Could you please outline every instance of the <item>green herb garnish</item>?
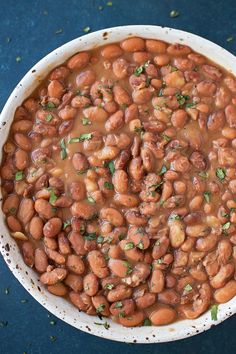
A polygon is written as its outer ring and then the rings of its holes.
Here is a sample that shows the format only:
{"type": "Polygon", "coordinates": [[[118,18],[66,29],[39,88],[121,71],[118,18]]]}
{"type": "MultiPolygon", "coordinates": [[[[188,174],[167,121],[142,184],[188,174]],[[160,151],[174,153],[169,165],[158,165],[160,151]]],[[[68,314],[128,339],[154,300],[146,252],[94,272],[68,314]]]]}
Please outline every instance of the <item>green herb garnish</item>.
{"type": "Polygon", "coordinates": [[[188,103],[186,104],[186,108],[195,108],[196,107],[196,103],[192,102],[193,103],[188,103]]]}
{"type": "Polygon", "coordinates": [[[218,310],[218,306],[219,305],[216,304],[212,305],[210,310],[211,312],[211,319],[215,321],[217,321],[218,317],[217,319],[218,310]]]}
{"type": "Polygon", "coordinates": [[[47,114],[46,118],[44,119],[48,122],[49,122],[53,119],[53,115],[51,114],[47,114]]]}
{"type": "Polygon", "coordinates": [[[109,190],[114,190],[114,187],[112,183],[106,181],[105,183],[104,181],[104,187],[109,190]]]}
{"type": "Polygon", "coordinates": [[[108,330],[110,327],[109,323],[107,322],[102,323],[94,322],[94,324],[102,326],[104,326],[104,328],[108,330]]]}
{"type": "Polygon", "coordinates": [[[186,102],[186,101],[190,99],[191,98],[187,95],[183,95],[179,93],[176,93],[175,95],[176,97],[180,107],[182,107],[186,102]]]}
{"type": "Polygon", "coordinates": [[[123,307],[123,303],[121,301],[117,301],[119,302],[116,302],[114,308],[122,308],[123,307]]]}
{"type": "Polygon", "coordinates": [[[77,175],[85,174],[88,170],[89,169],[87,169],[83,170],[77,171],[77,175]]]}
{"type": "Polygon", "coordinates": [[[48,109],[52,109],[56,108],[56,106],[53,102],[49,102],[43,106],[45,107],[43,108],[48,109]]]}
{"type": "Polygon", "coordinates": [[[124,250],[129,250],[134,248],[135,246],[133,242],[129,242],[125,245],[124,250]]]}
{"type": "Polygon", "coordinates": [[[144,319],[143,324],[143,326],[151,326],[152,324],[149,318],[145,318],[147,319],[144,319]]]}
{"type": "Polygon", "coordinates": [[[54,190],[52,189],[50,189],[50,195],[49,202],[51,205],[55,205],[54,204],[57,199],[57,197],[54,190]]]}
{"type": "Polygon", "coordinates": [[[226,170],[223,168],[217,168],[216,171],[216,175],[222,182],[225,178],[226,174],[226,170]]]}
{"type": "Polygon", "coordinates": [[[86,134],[82,134],[78,137],[72,138],[69,140],[69,144],[74,143],[82,142],[86,140],[90,140],[92,137],[92,133],[84,133],[86,134]]]}
{"type": "Polygon", "coordinates": [[[55,342],[57,338],[55,337],[57,336],[50,336],[50,340],[53,342],[55,342]]]}
{"type": "Polygon", "coordinates": [[[171,141],[171,137],[170,137],[167,135],[163,133],[162,135],[161,133],[162,138],[166,141],[168,142],[171,141]]]}
{"type": "Polygon", "coordinates": [[[204,191],[204,195],[203,193],[206,202],[209,203],[210,202],[211,192],[207,191],[205,193],[204,191]]]}
{"type": "Polygon", "coordinates": [[[95,204],[96,202],[90,195],[87,199],[89,203],[95,204]]]}
{"type": "Polygon", "coordinates": [[[83,32],[86,33],[88,33],[90,31],[90,27],[88,26],[87,26],[83,28],[83,32]]]}
{"type": "Polygon", "coordinates": [[[105,308],[105,304],[101,304],[97,307],[96,312],[99,313],[103,312],[105,308]]]}
{"type": "Polygon", "coordinates": [[[226,40],[226,42],[232,42],[234,40],[234,36],[229,36],[226,40]]]}
{"type": "Polygon", "coordinates": [[[98,235],[97,242],[98,244],[102,244],[104,241],[104,237],[100,235],[99,237],[98,235]]]}
{"type": "Polygon", "coordinates": [[[142,250],[144,249],[144,245],[142,239],[137,245],[138,248],[142,250]]]}
{"type": "Polygon", "coordinates": [[[166,173],[167,172],[167,168],[164,164],[161,168],[161,169],[158,173],[159,177],[160,176],[166,173]]]}
{"type": "Polygon", "coordinates": [[[83,127],[84,126],[91,125],[92,124],[90,120],[89,119],[84,117],[84,118],[81,119],[83,127]]]}
{"type": "Polygon", "coordinates": [[[16,210],[16,208],[15,207],[11,207],[9,210],[9,211],[11,214],[15,214],[16,210]]]}
{"type": "Polygon", "coordinates": [[[64,222],[63,225],[63,230],[64,230],[69,226],[71,225],[71,221],[69,220],[68,220],[64,222]]]}
{"type": "Polygon", "coordinates": [[[123,263],[126,268],[127,266],[127,270],[126,275],[130,275],[128,274],[132,273],[133,270],[132,267],[129,262],[125,261],[123,263]]]}
{"type": "Polygon", "coordinates": [[[97,236],[98,235],[94,232],[92,233],[87,233],[84,235],[84,239],[90,241],[95,240],[97,236]]]}
{"type": "Polygon", "coordinates": [[[65,139],[63,139],[65,138],[61,139],[60,144],[61,149],[60,156],[63,161],[67,156],[67,153],[66,148],[65,139]]]}
{"type": "Polygon", "coordinates": [[[198,175],[203,178],[208,178],[208,173],[204,171],[201,172],[200,171],[198,175]]]}
{"type": "Polygon", "coordinates": [[[114,160],[113,162],[112,160],[108,162],[105,162],[104,166],[109,168],[109,170],[112,176],[114,174],[115,170],[114,160]]]}
{"type": "Polygon", "coordinates": [[[177,214],[171,214],[169,218],[169,220],[181,220],[181,217],[177,214]]]}
{"type": "Polygon", "coordinates": [[[184,288],[185,291],[188,292],[192,291],[193,288],[192,287],[190,284],[187,284],[184,288]]]}
{"type": "Polygon", "coordinates": [[[150,62],[151,61],[147,61],[147,62],[140,66],[135,69],[134,74],[134,75],[138,77],[139,75],[140,77],[141,73],[145,71],[145,70],[148,66],[150,62]]]}
{"type": "Polygon", "coordinates": [[[114,288],[114,284],[110,283],[107,283],[104,288],[110,290],[112,290],[114,288]]]}
{"type": "Polygon", "coordinates": [[[170,15],[171,18],[175,18],[179,16],[181,14],[176,10],[172,10],[169,15],[170,15]]]}
{"type": "Polygon", "coordinates": [[[230,221],[226,222],[226,223],[222,225],[222,229],[223,233],[226,233],[229,228],[230,228],[231,224],[231,222],[230,221]]]}
{"type": "Polygon", "coordinates": [[[24,172],[22,171],[17,171],[15,175],[15,181],[19,181],[23,179],[24,179],[25,175],[24,177],[24,172]]]}

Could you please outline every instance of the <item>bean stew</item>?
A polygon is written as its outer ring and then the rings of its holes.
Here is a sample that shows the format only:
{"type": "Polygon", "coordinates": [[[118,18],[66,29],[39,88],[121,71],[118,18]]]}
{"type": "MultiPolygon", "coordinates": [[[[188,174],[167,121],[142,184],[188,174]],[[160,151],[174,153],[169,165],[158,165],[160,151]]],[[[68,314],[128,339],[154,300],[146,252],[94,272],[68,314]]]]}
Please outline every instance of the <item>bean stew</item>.
{"type": "Polygon", "coordinates": [[[62,65],[54,69],[32,95],[17,108],[8,138],[5,144],[1,169],[3,201],[3,211],[12,236],[16,239],[26,264],[40,273],[40,280],[52,294],[64,297],[80,310],[90,315],[107,316],[124,326],[165,325],[180,319],[195,319],[211,307],[228,301],[236,295],[236,79],[230,73],[184,45],[167,43],[157,40],[133,37],[86,52],[79,52],[62,65]]]}

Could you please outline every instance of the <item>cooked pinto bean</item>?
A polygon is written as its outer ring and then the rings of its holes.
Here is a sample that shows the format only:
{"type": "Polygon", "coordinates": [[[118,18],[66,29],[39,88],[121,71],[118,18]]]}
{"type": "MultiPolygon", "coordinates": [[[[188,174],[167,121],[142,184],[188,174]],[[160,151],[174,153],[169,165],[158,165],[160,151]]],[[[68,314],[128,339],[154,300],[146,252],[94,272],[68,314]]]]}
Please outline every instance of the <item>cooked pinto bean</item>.
{"type": "Polygon", "coordinates": [[[18,244],[26,264],[36,270],[49,292],[57,296],[66,296],[78,309],[91,315],[114,316],[115,321],[125,326],[140,326],[145,318],[150,319],[153,325],[165,325],[182,318],[195,319],[209,308],[213,298],[216,303],[224,303],[236,295],[235,275],[236,253],[236,79],[222,68],[182,44],[169,44],[157,39],[130,37],[120,42],[74,54],[66,63],[54,69],[36,91],[16,109],[9,136],[4,144],[1,170],[3,203],[2,208],[11,235],[18,244]]]}

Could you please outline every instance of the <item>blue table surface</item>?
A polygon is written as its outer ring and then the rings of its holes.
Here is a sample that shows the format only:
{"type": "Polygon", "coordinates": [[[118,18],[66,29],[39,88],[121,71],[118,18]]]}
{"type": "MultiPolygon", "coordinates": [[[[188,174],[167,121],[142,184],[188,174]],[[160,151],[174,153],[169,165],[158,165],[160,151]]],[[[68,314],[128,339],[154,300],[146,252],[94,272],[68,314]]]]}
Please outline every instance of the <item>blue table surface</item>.
{"type": "MultiPolygon", "coordinates": [[[[68,41],[84,34],[83,29],[88,26],[92,31],[118,25],[139,24],[161,25],[189,31],[207,38],[224,47],[234,54],[236,53],[236,0],[200,0],[196,1],[184,0],[114,0],[110,7],[105,0],[57,0],[53,1],[47,0],[0,0],[0,111],[11,91],[26,72],[40,59],[55,48],[68,41]],[[169,14],[171,10],[179,11],[179,17],[171,18],[169,14]]],[[[232,317],[223,323],[200,335],[176,342],[170,343],[147,345],[138,345],[118,343],[95,337],[77,330],[52,316],[27,293],[10,272],[0,255],[0,353],[13,354],[31,353],[35,354],[78,353],[125,353],[188,353],[194,354],[199,353],[235,353],[236,343],[235,329],[236,323],[236,316],[232,317]]]]}

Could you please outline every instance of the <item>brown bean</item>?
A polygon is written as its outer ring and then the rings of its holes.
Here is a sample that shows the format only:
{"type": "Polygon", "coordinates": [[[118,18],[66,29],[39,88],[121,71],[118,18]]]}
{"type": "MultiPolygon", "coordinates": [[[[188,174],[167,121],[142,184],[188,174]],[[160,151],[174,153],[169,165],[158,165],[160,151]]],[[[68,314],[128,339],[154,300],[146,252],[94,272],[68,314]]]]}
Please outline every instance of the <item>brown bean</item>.
{"type": "Polygon", "coordinates": [[[62,283],[58,283],[54,285],[49,285],[47,289],[48,289],[49,292],[56,296],[65,296],[67,293],[67,287],[62,283]]]}
{"type": "Polygon", "coordinates": [[[55,250],[58,248],[57,240],[53,238],[50,238],[44,237],[43,241],[45,246],[50,249],[55,250]]]}
{"type": "Polygon", "coordinates": [[[100,218],[107,221],[113,225],[116,226],[122,226],[124,222],[124,220],[123,216],[117,209],[113,208],[102,208],[100,211],[100,218]]]}
{"type": "Polygon", "coordinates": [[[124,278],[128,273],[127,262],[119,259],[113,259],[111,258],[108,263],[108,265],[112,273],[113,274],[121,278],[124,278]]]}
{"type": "Polygon", "coordinates": [[[40,278],[40,280],[43,284],[48,285],[54,285],[60,281],[61,281],[65,278],[67,274],[67,270],[65,269],[60,268],[56,268],[51,271],[43,273],[40,278]]]}
{"type": "Polygon", "coordinates": [[[84,263],[81,258],[77,255],[71,254],[73,255],[69,255],[66,262],[66,267],[72,272],[79,275],[83,274],[85,270],[85,267],[84,263]]]}
{"type": "Polygon", "coordinates": [[[165,290],[158,294],[158,301],[164,304],[175,306],[176,305],[179,303],[180,303],[180,297],[178,293],[173,290],[171,290],[167,289],[169,290],[165,290]]]}
{"type": "Polygon", "coordinates": [[[64,92],[64,86],[60,83],[61,82],[57,80],[53,80],[49,83],[48,88],[48,93],[49,97],[52,97],[56,98],[61,99],[62,96],[64,92]]]}
{"type": "Polygon", "coordinates": [[[52,218],[48,221],[46,223],[43,228],[43,233],[45,237],[53,237],[57,236],[60,231],[62,226],[62,222],[60,218],[55,217],[53,218],[52,218]]]}
{"type": "Polygon", "coordinates": [[[83,171],[88,169],[89,165],[88,161],[85,155],[81,153],[77,152],[73,155],[72,159],[72,163],[75,170],[79,171],[83,171]]]}
{"type": "Polygon", "coordinates": [[[185,232],[184,223],[180,220],[170,220],[169,225],[170,230],[169,235],[171,246],[174,248],[179,248],[183,243],[185,239],[185,232]]]}
{"type": "Polygon", "coordinates": [[[129,287],[123,284],[119,284],[113,289],[108,292],[107,296],[107,300],[110,302],[114,302],[126,299],[131,297],[132,293],[132,289],[129,287]]]}
{"type": "MultiPolygon", "coordinates": [[[[134,195],[128,194],[115,194],[114,198],[114,202],[117,204],[130,208],[137,206],[139,202],[138,198],[134,195]]],[[[121,225],[117,225],[115,226],[119,226],[121,225]]]]}
{"type": "Polygon", "coordinates": [[[166,325],[173,322],[175,319],[177,315],[175,311],[175,310],[170,307],[162,307],[164,308],[160,308],[152,312],[150,316],[149,317],[153,325],[158,325],[156,326],[162,325],[166,325]]]}
{"type": "Polygon", "coordinates": [[[56,263],[56,264],[61,265],[65,264],[66,259],[65,258],[65,257],[58,252],[49,248],[45,248],[45,251],[48,257],[56,263]]]}
{"type": "Polygon", "coordinates": [[[152,271],[151,277],[149,285],[150,291],[152,293],[159,293],[163,291],[164,285],[164,276],[161,270],[157,269],[156,269],[152,271]]]}
{"type": "Polygon", "coordinates": [[[39,273],[43,273],[46,272],[48,265],[48,258],[44,250],[39,248],[36,248],[35,251],[35,264],[34,264],[36,269],[39,273]]]}
{"type": "Polygon", "coordinates": [[[228,105],[225,109],[225,113],[226,119],[228,123],[231,128],[236,128],[236,106],[232,104],[228,105]]]}
{"type": "Polygon", "coordinates": [[[110,307],[110,311],[113,316],[116,316],[121,317],[121,315],[120,315],[122,312],[122,316],[127,316],[133,313],[135,308],[135,305],[133,300],[131,299],[125,299],[125,300],[117,302],[114,302],[110,307]]]}
{"type": "Polygon", "coordinates": [[[94,122],[103,122],[108,118],[108,114],[103,108],[97,107],[88,107],[90,108],[85,108],[83,111],[84,116],[90,120],[94,122]]]}
{"type": "MultiPolygon", "coordinates": [[[[95,296],[98,291],[99,286],[98,279],[93,273],[88,273],[83,279],[83,288],[85,293],[90,296],[95,296]]],[[[95,308],[97,307],[94,304],[95,308]]]]}
{"type": "Polygon", "coordinates": [[[56,212],[55,213],[55,208],[47,201],[43,199],[37,199],[35,202],[35,203],[34,207],[37,213],[41,216],[46,219],[50,219],[54,217],[56,212]]]}
{"type": "Polygon", "coordinates": [[[15,194],[10,194],[3,203],[3,205],[2,209],[5,214],[12,213],[10,214],[14,214],[16,213],[20,203],[20,201],[19,197],[15,194]]]}
{"type": "Polygon", "coordinates": [[[28,167],[29,162],[28,155],[25,150],[18,149],[15,153],[14,159],[15,165],[18,170],[23,170],[27,167],[28,167]]]}
{"type": "Polygon", "coordinates": [[[215,300],[219,303],[223,303],[227,302],[233,298],[236,294],[236,282],[235,280],[231,280],[225,284],[222,288],[216,290],[213,295],[215,300]]]}
{"type": "Polygon", "coordinates": [[[119,317],[119,323],[126,327],[134,327],[139,325],[143,322],[144,318],[144,313],[140,311],[135,311],[131,316],[125,317],[119,317]]]}
{"type": "Polygon", "coordinates": [[[118,59],[114,61],[112,66],[113,70],[113,71],[115,75],[118,79],[124,79],[128,74],[128,69],[129,65],[127,61],[126,60],[122,58],[118,58],[118,59]]]}
{"type": "Polygon", "coordinates": [[[120,44],[122,49],[126,52],[130,52],[143,51],[145,48],[145,43],[144,39],[136,37],[134,37],[126,39],[120,44]]]}
{"type": "Polygon", "coordinates": [[[116,191],[116,192],[121,193],[126,193],[128,189],[128,177],[127,173],[123,170],[116,170],[114,173],[112,178],[112,182],[116,191]]]}
{"type": "Polygon", "coordinates": [[[85,245],[85,241],[84,239],[79,232],[73,231],[69,234],[68,238],[72,246],[72,247],[76,253],[76,254],[80,255],[84,255],[86,254],[85,245]]]}
{"type": "Polygon", "coordinates": [[[71,249],[70,244],[68,239],[62,231],[60,234],[59,232],[58,239],[58,244],[59,250],[61,254],[66,255],[71,253],[71,249]]]}
{"type": "Polygon", "coordinates": [[[21,133],[17,133],[14,135],[14,139],[17,145],[23,150],[27,151],[31,151],[32,145],[30,139],[25,135],[21,133]]]}
{"type": "Polygon", "coordinates": [[[171,117],[171,121],[173,126],[177,128],[183,128],[187,121],[188,117],[186,111],[182,109],[180,109],[176,111],[175,110],[171,117]]]}
{"type": "Polygon", "coordinates": [[[69,74],[70,73],[69,69],[64,66],[61,66],[56,68],[51,72],[50,76],[50,80],[64,80],[69,74]]]}
{"type": "MultiPolygon", "coordinates": [[[[87,71],[83,71],[76,77],[76,81],[77,87],[80,89],[84,89],[82,88],[90,86],[95,82],[96,78],[96,74],[91,70],[85,70],[87,71]]],[[[81,97],[83,97],[82,95],[81,97]]]]}
{"type": "Polygon", "coordinates": [[[234,271],[234,265],[230,263],[221,266],[219,271],[210,281],[211,286],[216,289],[221,288],[225,285],[226,281],[231,277],[234,271]]]}
{"type": "Polygon", "coordinates": [[[24,262],[30,267],[33,267],[34,265],[34,250],[33,246],[31,242],[30,242],[27,241],[22,244],[22,250],[24,262]]]}
{"type": "Polygon", "coordinates": [[[146,47],[149,52],[153,53],[157,53],[162,54],[166,52],[167,47],[166,43],[163,42],[159,40],[147,39],[146,42],[146,47]]]}
{"type": "Polygon", "coordinates": [[[78,292],[82,290],[83,288],[83,278],[81,276],[73,274],[68,274],[64,281],[65,284],[70,287],[73,291],[78,292]]]}
{"type": "Polygon", "coordinates": [[[34,214],[34,203],[32,199],[28,198],[23,198],[20,203],[17,216],[20,221],[25,225],[26,224],[30,221],[34,214]]]}
{"type": "Polygon", "coordinates": [[[129,210],[125,215],[125,217],[128,223],[132,225],[141,226],[143,226],[147,224],[147,219],[146,217],[141,215],[138,210],[134,209],[136,210],[129,210]]]}
{"type": "Polygon", "coordinates": [[[97,250],[94,250],[89,252],[87,258],[90,266],[94,274],[99,278],[105,278],[107,275],[108,277],[109,272],[108,268],[107,268],[105,260],[101,252],[97,250]]]}
{"type": "Polygon", "coordinates": [[[37,216],[34,216],[31,220],[29,226],[29,231],[31,235],[35,240],[39,240],[43,235],[43,222],[41,218],[37,216]]]}
{"type": "Polygon", "coordinates": [[[140,309],[144,309],[154,304],[156,300],[156,296],[155,294],[146,292],[143,296],[141,296],[136,299],[135,300],[136,306],[140,309]]]}
{"type": "Polygon", "coordinates": [[[90,54],[87,52],[81,52],[76,54],[69,59],[67,63],[68,68],[72,70],[77,69],[81,69],[87,65],[89,61],[90,57],[90,54]]]}
{"type": "Polygon", "coordinates": [[[117,104],[121,106],[124,105],[130,105],[132,103],[131,100],[131,99],[127,91],[121,86],[116,84],[113,88],[114,99],[117,104]]]}
{"type": "Polygon", "coordinates": [[[111,59],[116,58],[122,55],[123,52],[119,45],[115,44],[110,44],[106,46],[101,50],[101,55],[106,59],[110,60],[111,59]]]}
{"type": "Polygon", "coordinates": [[[225,116],[224,111],[220,110],[219,110],[215,112],[208,117],[207,126],[210,131],[216,131],[223,128],[223,127],[225,123],[225,116]]]}
{"type": "Polygon", "coordinates": [[[12,124],[12,131],[17,133],[21,132],[19,133],[25,133],[31,130],[33,126],[33,122],[29,120],[23,120],[22,118],[22,120],[15,122],[12,124]]]}
{"type": "Polygon", "coordinates": [[[109,117],[105,124],[105,128],[107,132],[110,132],[116,130],[116,131],[120,129],[124,124],[124,120],[123,118],[124,114],[122,110],[118,110],[118,111],[109,117]]]}
{"type": "Polygon", "coordinates": [[[83,219],[88,220],[92,218],[95,215],[96,211],[95,207],[84,202],[74,202],[71,208],[71,211],[72,215],[83,219]]]}
{"type": "Polygon", "coordinates": [[[7,217],[7,224],[10,229],[15,232],[17,231],[21,231],[22,229],[21,223],[18,220],[15,216],[11,215],[7,217]]]}

